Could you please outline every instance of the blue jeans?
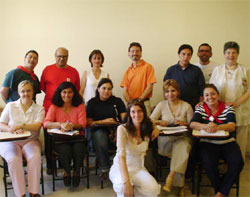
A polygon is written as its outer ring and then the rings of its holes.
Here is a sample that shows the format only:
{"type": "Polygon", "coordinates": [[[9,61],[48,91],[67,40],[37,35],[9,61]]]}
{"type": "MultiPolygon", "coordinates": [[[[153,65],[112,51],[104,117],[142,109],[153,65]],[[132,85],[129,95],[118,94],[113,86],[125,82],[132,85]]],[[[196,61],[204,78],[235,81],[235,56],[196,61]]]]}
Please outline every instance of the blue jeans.
{"type": "Polygon", "coordinates": [[[104,129],[100,129],[102,128],[96,130],[92,130],[92,138],[94,146],[96,153],[96,154],[99,164],[101,170],[107,170],[110,168],[109,157],[108,151],[109,145],[109,131],[104,129]]]}

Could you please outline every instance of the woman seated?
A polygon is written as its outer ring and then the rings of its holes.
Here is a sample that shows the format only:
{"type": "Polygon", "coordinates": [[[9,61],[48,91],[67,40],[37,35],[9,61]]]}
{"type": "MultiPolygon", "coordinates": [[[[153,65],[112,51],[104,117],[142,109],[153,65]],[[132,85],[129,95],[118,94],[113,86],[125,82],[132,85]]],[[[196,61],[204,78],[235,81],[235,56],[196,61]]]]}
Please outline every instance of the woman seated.
{"type": "Polygon", "coordinates": [[[80,169],[82,165],[84,157],[85,151],[85,143],[82,141],[72,142],[72,139],[81,138],[82,140],[84,133],[84,129],[86,125],[86,113],[82,98],[79,94],[74,85],[70,82],[64,82],[59,85],[54,94],[52,100],[52,104],[49,109],[44,122],[44,127],[48,129],[59,129],[64,132],[67,132],[72,130],[76,130],[80,131],[80,135],[73,138],[71,137],[65,139],[71,141],[71,142],[59,144],[56,145],[56,149],[59,154],[59,160],[61,164],[64,169],[64,182],[65,186],[71,186],[71,162],[73,159],[73,174],[72,183],[73,187],[78,187],[80,182],[80,169]]]}
{"type": "Polygon", "coordinates": [[[236,127],[236,123],[234,110],[231,106],[227,106],[219,100],[219,93],[216,87],[212,84],[207,84],[204,89],[203,94],[204,100],[204,104],[197,108],[191,121],[190,127],[197,130],[204,130],[210,133],[214,133],[220,130],[224,130],[229,132],[229,136],[224,138],[202,139],[200,141],[200,156],[203,168],[204,167],[214,189],[215,193],[217,197],[228,196],[230,190],[237,177],[238,177],[242,169],[244,164],[240,149],[235,140],[234,136],[236,127]],[[220,179],[218,167],[218,161],[223,158],[228,165],[227,171],[225,175],[221,181],[220,179]]]}
{"type": "Polygon", "coordinates": [[[125,116],[126,112],[125,106],[123,102],[120,98],[113,96],[112,95],[113,84],[111,80],[107,78],[102,78],[98,84],[96,92],[96,96],[90,100],[87,104],[87,110],[88,124],[91,128],[91,134],[93,142],[100,168],[101,173],[100,176],[106,177],[110,167],[109,160],[109,156],[108,151],[109,143],[110,125],[115,125],[122,121],[125,116]]]}
{"type": "Polygon", "coordinates": [[[38,139],[40,131],[43,121],[45,113],[44,108],[34,103],[32,99],[33,97],[33,86],[31,82],[27,80],[21,81],[18,86],[18,93],[20,97],[17,101],[9,102],[4,109],[1,115],[0,122],[0,130],[3,131],[17,134],[21,134],[25,131],[30,131],[31,135],[28,139],[16,141],[8,142],[0,142],[0,155],[5,159],[8,164],[8,170],[11,178],[14,191],[15,195],[19,197],[25,196],[26,190],[26,186],[23,165],[23,157],[27,162],[27,168],[28,190],[31,196],[39,196],[40,184],[41,158],[41,145],[38,139]]]}
{"type": "Polygon", "coordinates": [[[117,152],[115,157],[114,162],[111,168],[109,176],[113,184],[113,190],[117,193],[117,197],[124,196],[130,197],[135,196],[143,196],[154,197],[160,194],[160,186],[153,177],[149,173],[144,166],[144,157],[146,153],[151,136],[153,141],[159,134],[159,130],[154,128],[153,124],[147,116],[146,109],[143,102],[136,100],[132,100],[128,105],[127,115],[125,119],[125,124],[119,126],[117,130],[117,152]]]}
{"type": "MultiPolygon", "coordinates": [[[[170,192],[172,185],[180,188],[179,192],[180,196],[184,196],[184,185],[185,177],[184,177],[187,166],[189,155],[191,148],[191,140],[189,135],[186,133],[180,136],[163,136],[158,138],[158,154],[171,158],[170,168],[170,172],[166,179],[166,183],[163,187],[164,191],[170,192]]],[[[193,116],[193,111],[191,105],[179,99],[179,94],[180,94],[178,85],[175,80],[169,79],[164,82],[163,87],[164,95],[166,100],[160,102],[156,107],[150,117],[155,123],[162,126],[179,125],[184,126],[188,126],[189,123],[193,116]],[[162,118],[159,120],[157,119],[162,118]]]]}

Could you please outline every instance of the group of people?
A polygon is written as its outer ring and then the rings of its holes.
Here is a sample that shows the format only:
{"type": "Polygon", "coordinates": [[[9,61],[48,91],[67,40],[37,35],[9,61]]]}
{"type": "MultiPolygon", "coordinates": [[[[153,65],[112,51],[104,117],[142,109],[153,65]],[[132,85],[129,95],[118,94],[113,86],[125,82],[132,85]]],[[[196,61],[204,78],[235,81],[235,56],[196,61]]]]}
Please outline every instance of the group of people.
{"type": "MultiPolygon", "coordinates": [[[[34,69],[38,62],[38,53],[33,50],[27,52],[24,59],[24,66],[19,66],[8,73],[0,90],[3,99],[7,104],[2,113],[0,120],[0,130],[17,134],[27,130],[31,132],[31,136],[27,140],[0,143],[0,155],[7,161],[16,196],[25,196],[25,183],[22,162],[24,158],[27,162],[28,174],[28,189],[31,196],[39,196],[39,185],[41,161],[41,150],[38,138],[41,127],[44,126],[45,142],[45,150],[48,174],[52,173],[50,142],[51,139],[46,129],[59,129],[64,132],[77,130],[81,133],[74,138],[84,139],[84,129],[88,126],[100,168],[101,175],[108,175],[118,196],[157,196],[160,192],[160,186],[144,166],[144,156],[149,154],[148,149],[150,140],[158,139],[158,153],[171,158],[170,172],[163,187],[165,191],[170,192],[172,185],[180,188],[179,195],[184,196],[184,187],[185,175],[190,151],[192,147],[192,137],[188,132],[180,136],[160,136],[156,125],[166,126],[177,125],[186,126],[191,129],[202,130],[213,133],[219,130],[227,130],[230,134],[227,138],[205,139],[200,140],[200,158],[214,188],[216,196],[223,196],[228,194],[233,183],[243,167],[244,163],[247,140],[249,117],[250,77],[248,68],[238,64],[239,46],[236,42],[226,42],[224,48],[225,64],[218,66],[209,60],[212,55],[212,48],[207,42],[200,45],[197,54],[201,60],[195,65],[190,63],[194,49],[190,45],[184,44],[180,46],[178,52],[179,60],[177,64],[168,68],[164,77],[163,90],[165,99],[158,104],[152,112],[150,104],[154,84],[156,80],[153,66],[142,59],[142,46],[138,43],[134,42],[129,45],[128,54],[133,62],[124,75],[120,85],[123,89],[124,99],[127,103],[127,109],[122,99],[112,94],[113,84],[108,73],[104,72],[101,68],[104,62],[104,56],[100,50],[93,50],[89,56],[91,70],[83,72],[81,81],[77,70],[67,64],[68,56],[68,50],[64,48],[58,48],[55,53],[56,63],[48,66],[43,70],[40,82],[35,74],[34,69]],[[110,137],[110,130],[117,127],[117,131],[114,135],[116,142],[117,151],[111,169],[108,152],[110,137]],[[227,162],[228,168],[225,178],[220,183],[217,166],[218,160],[222,157],[227,162]],[[44,108],[36,104],[36,95],[42,91],[46,94],[43,103],[44,108]]],[[[83,162],[86,150],[85,142],[80,140],[75,142],[63,143],[56,146],[60,161],[64,171],[64,185],[78,187],[80,182],[80,168],[83,162]],[[72,174],[71,163],[72,159],[74,164],[72,174]]]]}

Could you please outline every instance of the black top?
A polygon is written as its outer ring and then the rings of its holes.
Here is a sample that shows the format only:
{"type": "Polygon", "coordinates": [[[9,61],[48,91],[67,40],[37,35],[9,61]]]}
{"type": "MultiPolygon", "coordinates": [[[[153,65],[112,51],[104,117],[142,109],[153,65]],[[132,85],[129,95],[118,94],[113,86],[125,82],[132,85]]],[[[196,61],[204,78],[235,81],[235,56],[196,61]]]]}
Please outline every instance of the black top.
{"type": "Polygon", "coordinates": [[[113,96],[111,96],[108,100],[104,101],[100,100],[100,98],[99,97],[95,97],[91,99],[88,101],[86,109],[87,113],[87,118],[90,118],[94,120],[94,121],[98,120],[102,120],[108,118],[113,118],[118,121],[121,122],[121,118],[120,114],[127,111],[125,105],[121,99],[117,97],[113,96]]]}
{"type": "Polygon", "coordinates": [[[177,64],[172,66],[168,68],[164,77],[164,81],[168,79],[175,79],[177,82],[179,86],[180,90],[180,99],[181,99],[189,103],[194,108],[197,103],[199,102],[200,96],[202,96],[203,91],[205,84],[205,80],[202,72],[200,68],[194,65],[190,64],[183,70],[179,64],[178,62],[177,64]]]}

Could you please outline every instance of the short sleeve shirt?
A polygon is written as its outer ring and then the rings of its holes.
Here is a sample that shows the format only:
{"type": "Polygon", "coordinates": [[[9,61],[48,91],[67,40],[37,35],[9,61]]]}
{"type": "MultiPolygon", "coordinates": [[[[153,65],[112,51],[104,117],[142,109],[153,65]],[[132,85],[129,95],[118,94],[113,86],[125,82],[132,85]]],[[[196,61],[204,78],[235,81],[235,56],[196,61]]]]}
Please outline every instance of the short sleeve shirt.
{"type": "Polygon", "coordinates": [[[18,100],[20,98],[18,94],[18,85],[21,81],[26,80],[28,80],[32,82],[34,90],[33,100],[36,101],[36,94],[41,93],[39,86],[39,80],[37,76],[35,74],[35,80],[33,80],[29,74],[17,68],[16,68],[7,73],[2,86],[5,87],[9,88],[7,103],[9,102],[18,100]]]}
{"type": "MultiPolygon", "coordinates": [[[[156,83],[156,79],[152,65],[147,63],[143,60],[142,59],[141,63],[134,68],[132,64],[127,70],[124,75],[120,86],[122,87],[126,87],[128,91],[128,94],[131,99],[139,98],[142,95],[146,88],[148,84],[152,84],[156,83]]],[[[152,92],[151,92],[148,97],[152,97],[152,92]]]]}

